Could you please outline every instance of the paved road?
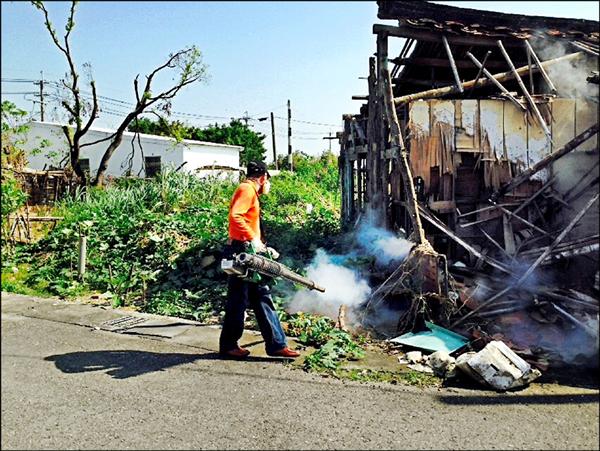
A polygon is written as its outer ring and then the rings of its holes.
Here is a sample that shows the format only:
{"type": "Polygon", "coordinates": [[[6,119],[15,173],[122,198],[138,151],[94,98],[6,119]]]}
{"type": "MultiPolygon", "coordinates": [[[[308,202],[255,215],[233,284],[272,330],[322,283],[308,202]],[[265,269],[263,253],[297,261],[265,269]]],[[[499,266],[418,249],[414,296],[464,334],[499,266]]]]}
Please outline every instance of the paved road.
{"type": "MultiPolygon", "coordinates": [[[[574,387],[532,392],[528,389],[513,393],[497,394],[482,390],[449,389],[423,389],[379,384],[372,385],[324,379],[261,357],[245,362],[221,361],[210,348],[190,339],[177,341],[114,333],[83,325],[81,311],[76,316],[65,305],[40,302],[31,305],[2,297],[2,449],[598,449],[598,391],[574,387]]],[[[214,330],[196,328],[206,333],[216,335],[214,330]]],[[[94,315],[86,313],[89,322],[94,315]]]]}

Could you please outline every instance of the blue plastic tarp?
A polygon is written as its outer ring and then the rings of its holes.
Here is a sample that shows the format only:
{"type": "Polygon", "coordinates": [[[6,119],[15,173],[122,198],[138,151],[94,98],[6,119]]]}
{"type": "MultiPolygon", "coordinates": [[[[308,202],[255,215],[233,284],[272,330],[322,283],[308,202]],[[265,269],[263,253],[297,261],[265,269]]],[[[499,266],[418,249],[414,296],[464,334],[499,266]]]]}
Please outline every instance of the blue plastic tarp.
{"type": "Polygon", "coordinates": [[[443,351],[451,353],[461,348],[467,344],[469,340],[458,334],[426,321],[425,324],[429,330],[414,333],[410,332],[389,340],[392,342],[434,352],[437,351],[443,351]]]}

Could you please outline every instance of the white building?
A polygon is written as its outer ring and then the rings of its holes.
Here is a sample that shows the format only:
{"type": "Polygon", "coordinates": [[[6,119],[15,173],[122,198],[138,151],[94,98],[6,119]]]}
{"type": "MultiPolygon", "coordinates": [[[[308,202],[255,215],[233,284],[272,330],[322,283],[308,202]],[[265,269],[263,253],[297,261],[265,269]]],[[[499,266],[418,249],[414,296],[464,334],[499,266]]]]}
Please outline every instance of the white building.
{"type": "MultiPolygon", "coordinates": [[[[163,170],[169,167],[184,172],[194,173],[201,176],[212,175],[228,175],[237,179],[239,175],[239,155],[244,147],[189,140],[177,141],[173,138],[129,132],[124,132],[122,142],[112,156],[106,172],[106,176],[118,176],[129,175],[147,177],[154,175],[157,170],[163,170]]],[[[46,122],[30,122],[24,147],[27,153],[28,167],[41,170],[59,166],[61,161],[68,162],[68,146],[61,124],[46,122]]],[[[80,163],[84,169],[89,168],[91,175],[95,175],[103,155],[109,144],[110,139],[81,148],[80,163]]],[[[111,136],[115,130],[91,128],[81,140],[81,144],[92,143],[111,136]]]]}

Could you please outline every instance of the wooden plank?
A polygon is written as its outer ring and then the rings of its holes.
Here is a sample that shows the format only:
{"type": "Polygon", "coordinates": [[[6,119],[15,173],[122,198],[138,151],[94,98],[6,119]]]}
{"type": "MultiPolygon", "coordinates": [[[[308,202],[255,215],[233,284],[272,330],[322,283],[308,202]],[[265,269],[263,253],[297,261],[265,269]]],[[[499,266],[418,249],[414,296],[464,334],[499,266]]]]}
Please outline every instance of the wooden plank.
{"type": "Polygon", "coordinates": [[[575,123],[575,110],[576,104],[575,99],[570,99],[560,98],[552,101],[551,105],[552,117],[551,128],[553,139],[553,150],[558,149],[562,147],[576,136],[575,123]]]}
{"type": "Polygon", "coordinates": [[[517,173],[526,169],[528,161],[527,150],[527,122],[526,115],[520,110],[516,108],[510,102],[503,102],[504,126],[504,144],[508,160],[516,164],[517,168],[517,173]]]}
{"type": "Polygon", "coordinates": [[[479,104],[477,100],[455,100],[455,129],[456,151],[464,150],[472,152],[480,152],[479,127],[479,104]]]}
{"type": "MultiPolygon", "coordinates": [[[[527,167],[530,168],[544,159],[548,155],[551,153],[552,143],[547,138],[546,130],[536,121],[530,119],[528,122],[527,145],[528,149],[527,154],[527,167]]],[[[549,168],[544,168],[532,175],[531,179],[543,182],[547,181],[549,177],[549,168]]]]}
{"type": "MultiPolygon", "coordinates": [[[[410,57],[408,58],[397,58],[388,60],[392,63],[400,65],[411,65],[423,67],[423,66],[432,67],[448,67],[448,60],[441,58],[415,57],[410,57]]],[[[506,63],[499,61],[487,61],[484,66],[489,69],[506,69],[506,63]]],[[[474,67],[471,61],[463,60],[454,60],[458,69],[470,69],[474,67]]],[[[525,64],[525,62],[521,62],[520,65],[525,64]]]]}
{"type": "Polygon", "coordinates": [[[506,102],[495,100],[484,100],[479,100],[479,130],[480,142],[479,146],[482,151],[489,149],[490,155],[500,159],[505,157],[504,147],[505,137],[504,129],[505,127],[504,116],[504,105],[506,102]]]}
{"type": "MultiPolygon", "coordinates": [[[[576,135],[578,135],[593,125],[598,123],[598,104],[584,99],[577,98],[576,103],[576,116],[575,120],[576,126],[576,135]]],[[[587,143],[580,145],[577,151],[589,151],[598,149],[598,134],[596,133],[593,137],[589,139],[587,143]]]]}
{"type": "Polygon", "coordinates": [[[532,175],[571,151],[593,136],[597,135],[599,127],[597,123],[594,126],[575,137],[575,138],[560,149],[547,156],[542,160],[513,179],[490,196],[490,201],[495,202],[503,194],[517,187],[529,179],[532,175]]]}

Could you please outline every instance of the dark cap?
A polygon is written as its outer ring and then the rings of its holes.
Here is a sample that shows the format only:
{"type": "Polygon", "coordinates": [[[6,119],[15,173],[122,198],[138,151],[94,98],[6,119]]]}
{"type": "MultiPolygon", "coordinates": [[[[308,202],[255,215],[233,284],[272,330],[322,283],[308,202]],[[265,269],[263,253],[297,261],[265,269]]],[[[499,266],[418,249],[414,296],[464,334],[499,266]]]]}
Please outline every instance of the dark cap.
{"type": "Polygon", "coordinates": [[[247,172],[247,177],[259,177],[266,174],[270,179],[270,175],[268,171],[267,166],[264,162],[258,161],[252,161],[248,163],[247,172]]]}

